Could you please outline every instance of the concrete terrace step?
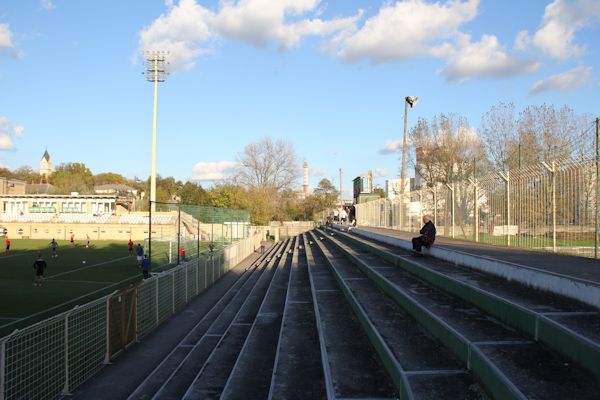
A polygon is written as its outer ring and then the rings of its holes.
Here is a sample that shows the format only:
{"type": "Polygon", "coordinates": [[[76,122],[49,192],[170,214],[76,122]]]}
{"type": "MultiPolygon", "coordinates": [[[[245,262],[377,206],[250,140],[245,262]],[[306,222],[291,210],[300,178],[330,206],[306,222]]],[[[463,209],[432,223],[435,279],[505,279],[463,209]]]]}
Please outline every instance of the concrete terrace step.
{"type": "Polygon", "coordinates": [[[531,339],[540,341],[568,357],[575,363],[589,370],[600,380],[600,310],[579,301],[544,291],[531,289],[525,285],[468,268],[454,265],[431,257],[415,258],[395,247],[344,233],[339,233],[336,238],[359,247],[397,266],[439,288],[477,306],[504,322],[521,331],[531,339]]]}
{"type": "Polygon", "coordinates": [[[398,268],[393,268],[374,255],[357,250],[337,240],[337,235],[329,236],[324,232],[320,232],[327,246],[334,249],[349,260],[408,312],[424,327],[456,354],[494,396],[513,398],[530,398],[561,399],[573,396],[578,399],[595,398],[600,391],[600,382],[590,373],[571,364],[569,360],[503,324],[483,311],[418,279],[414,276],[398,268]]]}

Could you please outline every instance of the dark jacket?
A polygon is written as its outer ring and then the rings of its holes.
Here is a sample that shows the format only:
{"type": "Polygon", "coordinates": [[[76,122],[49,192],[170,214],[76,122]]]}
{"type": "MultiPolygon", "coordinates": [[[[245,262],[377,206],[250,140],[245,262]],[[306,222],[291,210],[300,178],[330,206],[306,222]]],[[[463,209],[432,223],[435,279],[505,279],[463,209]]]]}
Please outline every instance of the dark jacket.
{"type": "Polygon", "coordinates": [[[436,234],[436,229],[433,223],[434,222],[429,221],[421,228],[420,233],[425,239],[425,243],[426,247],[429,247],[434,243],[436,234]]]}

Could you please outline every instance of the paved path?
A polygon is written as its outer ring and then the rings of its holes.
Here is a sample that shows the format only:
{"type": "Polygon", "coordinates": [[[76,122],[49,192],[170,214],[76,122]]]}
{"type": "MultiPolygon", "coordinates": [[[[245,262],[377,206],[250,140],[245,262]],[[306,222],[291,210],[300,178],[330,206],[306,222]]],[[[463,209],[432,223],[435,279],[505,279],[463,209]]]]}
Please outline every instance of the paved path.
{"type": "MultiPolygon", "coordinates": [[[[600,285],[600,260],[588,258],[545,252],[528,250],[511,247],[495,246],[437,236],[435,245],[449,249],[509,262],[576,278],[594,282],[600,285]]],[[[413,237],[418,235],[413,232],[406,232],[384,228],[358,227],[360,229],[409,241],[413,237]]]]}
{"type": "Polygon", "coordinates": [[[147,336],[139,343],[133,346],[103,369],[91,379],[75,390],[72,396],[64,397],[68,399],[126,399],[147,376],[167,355],[171,350],[211,308],[235,282],[244,271],[247,266],[252,264],[260,256],[259,252],[252,255],[227,273],[212,286],[187,305],[177,314],[166,321],[158,328],[147,336]]]}

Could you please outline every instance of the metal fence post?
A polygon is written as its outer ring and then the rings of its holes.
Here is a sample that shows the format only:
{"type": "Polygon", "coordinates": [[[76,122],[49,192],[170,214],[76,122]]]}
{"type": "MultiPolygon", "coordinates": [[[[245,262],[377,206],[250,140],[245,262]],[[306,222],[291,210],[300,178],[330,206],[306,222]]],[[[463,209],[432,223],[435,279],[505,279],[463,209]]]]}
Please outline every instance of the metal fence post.
{"type": "Polygon", "coordinates": [[[155,313],[156,325],[158,325],[159,321],[159,281],[158,283],[159,278],[157,277],[155,280],[156,284],[155,285],[155,290],[156,308],[155,313]]]}
{"type": "MultiPolygon", "coordinates": [[[[69,337],[68,333],[69,329],[69,317],[72,311],[65,314],[64,342],[64,354],[65,360],[64,364],[65,372],[65,380],[62,392],[60,393],[63,395],[70,395],[69,388],[69,337]]],[[[78,307],[77,305],[73,308],[75,309],[78,307]]]]}
{"type": "Polygon", "coordinates": [[[0,400],[4,400],[5,398],[5,361],[6,341],[1,339],[0,344],[0,400]]]}
{"type": "Polygon", "coordinates": [[[474,198],[473,207],[473,230],[474,240],[475,242],[479,242],[479,222],[477,194],[477,182],[476,178],[471,179],[470,177],[469,180],[473,186],[473,200],[474,198]]]}
{"type": "Polygon", "coordinates": [[[107,296],[106,305],[106,322],[105,326],[106,330],[105,334],[106,338],[106,353],[105,355],[104,364],[109,364],[110,362],[110,301],[112,294],[107,296]]]}
{"type": "Polygon", "coordinates": [[[556,170],[555,161],[552,161],[552,166],[548,165],[546,162],[542,162],[545,168],[551,173],[552,179],[552,228],[553,248],[553,252],[557,252],[556,241],[556,192],[555,188],[556,184],[556,178],[555,174],[556,170]]]}
{"type": "MultiPolygon", "coordinates": [[[[450,184],[446,183],[447,188],[450,190],[451,194],[451,237],[454,238],[455,236],[455,202],[454,187],[454,183],[450,184]]],[[[446,220],[445,223],[445,227],[447,223],[447,221],[446,220]]]]}
{"type": "Polygon", "coordinates": [[[509,229],[510,223],[510,189],[509,185],[510,177],[510,171],[507,171],[506,174],[500,171],[499,174],[505,182],[506,207],[506,221],[505,219],[506,227],[506,232],[507,246],[511,246],[509,229]]]}
{"type": "Polygon", "coordinates": [[[172,302],[172,312],[174,315],[175,311],[175,273],[173,272],[171,272],[172,282],[172,294],[171,298],[172,302]]]}
{"type": "Polygon", "coordinates": [[[600,210],[598,210],[598,206],[600,206],[600,118],[596,118],[596,196],[595,217],[596,233],[594,236],[594,258],[598,258],[600,255],[598,252],[598,246],[599,244],[598,235],[600,232],[600,210]]]}
{"type": "Polygon", "coordinates": [[[434,202],[434,225],[438,226],[437,225],[437,188],[435,185],[433,190],[434,202]]]}

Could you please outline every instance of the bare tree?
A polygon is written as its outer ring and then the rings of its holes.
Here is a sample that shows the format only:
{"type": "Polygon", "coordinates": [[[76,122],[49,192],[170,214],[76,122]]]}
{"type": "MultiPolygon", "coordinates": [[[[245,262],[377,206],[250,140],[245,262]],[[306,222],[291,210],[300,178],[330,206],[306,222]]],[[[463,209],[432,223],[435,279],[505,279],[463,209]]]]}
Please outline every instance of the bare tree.
{"type": "Polygon", "coordinates": [[[493,167],[498,170],[504,171],[508,169],[515,168],[519,163],[519,123],[515,111],[515,107],[513,103],[504,103],[500,102],[482,115],[479,132],[489,159],[493,167]]]}
{"type": "Polygon", "coordinates": [[[417,149],[419,159],[415,168],[429,186],[437,182],[446,183],[461,178],[467,178],[471,175],[474,160],[482,158],[484,153],[482,143],[475,130],[471,128],[465,117],[455,114],[441,114],[432,118],[431,123],[421,118],[411,132],[412,145],[417,149]]]}
{"type": "Polygon", "coordinates": [[[291,143],[279,139],[274,142],[271,138],[265,137],[255,143],[248,144],[237,158],[240,169],[236,179],[242,184],[250,188],[266,189],[280,191],[292,188],[300,174],[300,170],[295,151],[291,143]]]}

